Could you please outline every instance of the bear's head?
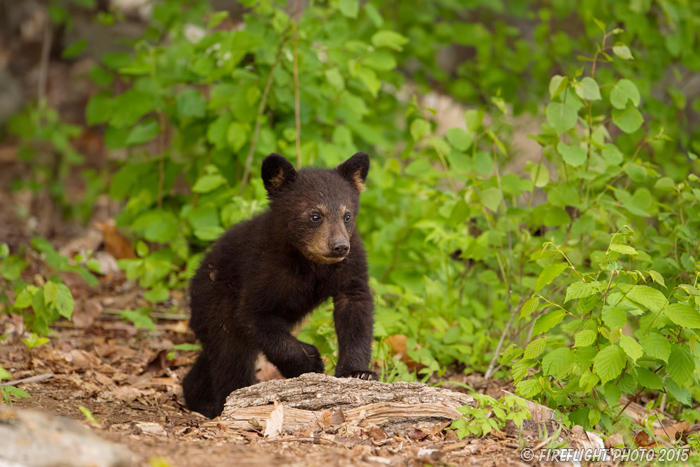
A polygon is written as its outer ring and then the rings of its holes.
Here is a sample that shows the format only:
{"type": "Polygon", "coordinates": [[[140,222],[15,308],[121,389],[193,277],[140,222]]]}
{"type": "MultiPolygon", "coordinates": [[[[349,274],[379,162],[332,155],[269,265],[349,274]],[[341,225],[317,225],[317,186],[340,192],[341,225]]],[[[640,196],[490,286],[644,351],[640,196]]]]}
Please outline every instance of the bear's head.
{"type": "Polygon", "coordinates": [[[364,184],[369,170],[369,156],[364,153],[358,153],[333,169],[305,168],[297,171],[287,159],[277,154],[270,154],[262,163],[262,177],[270,202],[270,209],[276,224],[283,227],[287,241],[301,251],[306,258],[317,263],[330,264],[339,262],[346,258],[350,251],[350,241],[355,229],[355,222],[360,208],[359,195],[365,188],[364,184]]]}

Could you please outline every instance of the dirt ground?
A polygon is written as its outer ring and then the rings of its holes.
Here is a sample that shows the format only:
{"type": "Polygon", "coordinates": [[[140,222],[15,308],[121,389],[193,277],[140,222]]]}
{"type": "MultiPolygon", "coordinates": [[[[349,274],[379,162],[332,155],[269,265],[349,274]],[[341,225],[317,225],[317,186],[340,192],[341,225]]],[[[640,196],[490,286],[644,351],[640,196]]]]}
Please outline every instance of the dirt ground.
{"type": "Polygon", "coordinates": [[[38,409],[78,420],[105,438],[128,447],[134,453],[136,465],[156,465],[159,457],[172,466],[243,465],[340,466],[383,465],[401,466],[444,465],[482,465],[487,466],[518,465],[520,446],[517,437],[503,434],[483,439],[458,440],[453,432],[443,430],[441,425],[429,430],[400,433],[391,438],[375,430],[368,430],[352,438],[329,434],[311,438],[292,433],[273,439],[265,439],[261,433],[235,430],[188,411],[183,405],[180,381],[194,360],[195,352],[177,351],[168,359],[168,348],[174,344],[193,341],[185,321],[165,322],[157,325],[157,331],[138,331],[132,325],[116,320],[96,320],[83,330],[63,321],[49,342],[30,351],[25,344],[11,338],[23,325],[9,315],[1,315],[0,330],[11,339],[0,348],[0,365],[11,371],[15,380],[46,374],[53,375],[43,381],[20,385],[32,396],[14,401],[14,407],[38,409]],[[80,410],[81,406],[89,410],[97,422],[89,422],[80,410]]]}

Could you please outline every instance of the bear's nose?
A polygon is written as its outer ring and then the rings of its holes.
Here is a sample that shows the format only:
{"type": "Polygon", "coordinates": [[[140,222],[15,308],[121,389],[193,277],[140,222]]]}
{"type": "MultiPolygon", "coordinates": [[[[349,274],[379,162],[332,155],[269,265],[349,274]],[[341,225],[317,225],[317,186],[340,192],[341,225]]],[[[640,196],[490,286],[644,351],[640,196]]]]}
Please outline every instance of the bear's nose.
{"type": "Polygon", "coordinates": [[[346,255],[349,249],[349,246],[347,242],[343,241],[344,242],[339,242],[334,244],[332,248],[334,252],[338,255],[346,255]]]}

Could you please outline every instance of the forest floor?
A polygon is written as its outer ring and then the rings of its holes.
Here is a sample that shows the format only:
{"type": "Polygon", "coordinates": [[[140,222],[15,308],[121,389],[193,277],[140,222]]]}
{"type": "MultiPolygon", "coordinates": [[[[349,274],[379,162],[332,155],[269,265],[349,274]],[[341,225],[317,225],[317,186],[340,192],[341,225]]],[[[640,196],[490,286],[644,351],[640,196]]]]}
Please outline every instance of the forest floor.
{"type": "MultiPolygon", "coordinates": [[[[13,336],[24,327],[19,318],[3,314],[0,318],[0,331],[9,338],[0,348],[0,365],[12,372],[13,380],[45,375],[52,375],[41,381],[21,385],[32,397],[19,399],[12,403],[13,407],[37,409],[78,420],[103,437],[131,449],[137,465],[203,466],[218,465],[297,465],[301,466],[364,465],[420,466],[430,464],[497,466],[522,464],[519,454],[521,448],[517,434],[498,433],[490,437],[458,440],[453,430],[444,430],[445,424],[422,430],[415,429],[389,437],[380,429],[374,427],[359,431],[355,436],[326,435],[316,438],[300,437],[299,433],[288,433],[268,440],[259,432],[230,429],[221,423],[213,422],[184,408],[180,382],[194,360],[195,352],[175,351],[168,359],[171,345],[194,341],[185,321],[160,322],[156,331],[139,330],[124,321],[98,318],[87,327],[79,328],[68,322],[60,322],[49,342],[31,350],[13,336]],[[80,407],[87,408],[96,421],[89,422],[80,407]],[[167,463],[155,463],[157,458],[163,458],[167,463]]],[[[523,446],[539,444],[536,439],[522,441],[523,446]]],[[[498,383],[489,385],[489,392],[498,391],[498,383]]]]}

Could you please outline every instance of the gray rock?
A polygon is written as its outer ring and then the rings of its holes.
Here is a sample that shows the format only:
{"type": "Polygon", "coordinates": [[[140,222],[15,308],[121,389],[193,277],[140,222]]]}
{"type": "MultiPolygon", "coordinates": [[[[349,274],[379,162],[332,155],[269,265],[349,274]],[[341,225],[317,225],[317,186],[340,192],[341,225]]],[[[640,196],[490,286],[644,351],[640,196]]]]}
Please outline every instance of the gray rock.
{"type": "Polygon", "coordinates": [[[127,467],[132,465],[132,454],[126,447],[107,442],[77,422],[66,418],[49,415],[38,411],[19,409],[0,405],[0,467],[127,467]]]}

